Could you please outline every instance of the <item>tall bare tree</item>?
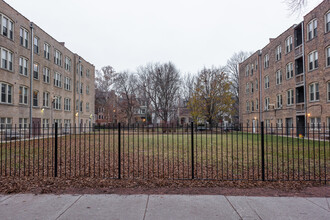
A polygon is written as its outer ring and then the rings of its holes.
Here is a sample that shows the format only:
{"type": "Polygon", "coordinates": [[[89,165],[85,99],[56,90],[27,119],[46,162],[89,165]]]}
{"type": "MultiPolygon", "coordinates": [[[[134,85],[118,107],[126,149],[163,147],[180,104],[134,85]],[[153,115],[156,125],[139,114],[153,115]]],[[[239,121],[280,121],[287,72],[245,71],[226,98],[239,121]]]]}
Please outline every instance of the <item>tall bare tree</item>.
{"type": "Polygon", "coordinates": [[[196,78],[195,76],[189,73],[182,77],[182,82],[180,92],[180,97],[184,102],[189,101],[193,94],[194,90],[194,86],[196,78]]]}
{"type": "Polygon", "coordinates": [[[159,63],[153,64],[149,64],[143,67],[143,66],[138,69],[139,83],[139,87],[147,97],[153,109],[153,111],[157,117],[161,118],[164,122],[168,122],[169,118],[174,115],[176,111],[180,82],[180,77],[179,72],[173,63],[169,62],[161,64],[159,63]]]}
{"type": "Polygon", "coordinates": [[[307,4],[308,0],[286,0],[285,3],[287,4],[288,10],[289,10],[291,14],[297,13],[300,14],[302,10],[307,4]]]}
{"type": "Polygon", "coordinates": [[[118,73],[116,78],[114,82],[115,82],[115,84],[116,92],[118,97],[117,101],[117,105],[120,111],[125,113],[126,119],[129,124],[132,123],[132,119],[134,115],[135,108],[138,107],[137,94],[137,76],[134,74],[127,71],[123,71],[125,72],[118,73]]]}

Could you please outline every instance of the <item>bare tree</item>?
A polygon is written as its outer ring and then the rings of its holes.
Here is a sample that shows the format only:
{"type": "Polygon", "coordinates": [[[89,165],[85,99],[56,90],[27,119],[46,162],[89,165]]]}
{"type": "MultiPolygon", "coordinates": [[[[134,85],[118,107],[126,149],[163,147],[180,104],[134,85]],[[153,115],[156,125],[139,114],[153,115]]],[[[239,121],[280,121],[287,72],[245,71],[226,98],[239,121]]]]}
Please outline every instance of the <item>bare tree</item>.
{"type": "Polygon", "coordinates": [[[189,101],[193,94],[194,90],[194,86],[196,79],[197,78],[193,75],[189,73],[182,77],[182,83],[180,91],[180,98],[184,101],[189,101]]]}
{"type": "Polygon", "coordinates": [[[141,67],[138,69],[139,83],[139,87],[147,97],[151,104],[154,112],[156,116],[161,118],[164,122],[168,122],[169,118],[174,115],[176,111],[180,82],[180,77],[179,72],[175,66],[175,65],[170,62],[169,63],[159,64],[160,63],[153,64],[149,64],[145,67],[141,67]]]}
{"type": "Polygon", "coordinates": [[[285,1],[291,14],[297,13],[300,14],[302,10],[307,4],[308,1],[306,0],[287,0],[285,1]]]}
{"type": "Polygon", "coordinates": [[[138,107],[137,96],[136,97],[137,91],[137,79],[136,75],[132,73],[128,73],[128,71],[123,71],[125,72],[118,73],[118,74],[115,80],[115,84],[116,92],[118,97],[117,101],[117,105],[120,111],[124,113],[129,124],[132,123],[132,119],[134,114],[135,108],[138,107]]]}

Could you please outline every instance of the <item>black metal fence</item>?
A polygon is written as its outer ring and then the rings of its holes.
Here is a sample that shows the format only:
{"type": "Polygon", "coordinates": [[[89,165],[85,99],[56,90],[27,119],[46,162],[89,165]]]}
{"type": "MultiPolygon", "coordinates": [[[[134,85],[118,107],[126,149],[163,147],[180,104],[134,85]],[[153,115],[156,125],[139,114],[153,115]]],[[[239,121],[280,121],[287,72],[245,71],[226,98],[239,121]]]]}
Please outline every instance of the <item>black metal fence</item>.
{"type": "Polygon", "coordinates": [[[141,179],[204,179],[227,180],[245,180],[320,181],[325,182],[329,180],[330,146],[329,142],[330,130],[324,125],[316,128],[308,126],[303,128],[275,126],[264,126],[262,122],[260,126],[241,125],[236,127],[220,126],[197,126],[192,123],[183,126],[169,125],[156,125],[152,126],[134,125],[80,126],[57,126],[47,127],[36,125],[24,128],[12,127],[1,130],[0,151],[0,176],[42,176],[49,177],[53,176],[62,178],[79,176],[83,177],[141,179]]]}

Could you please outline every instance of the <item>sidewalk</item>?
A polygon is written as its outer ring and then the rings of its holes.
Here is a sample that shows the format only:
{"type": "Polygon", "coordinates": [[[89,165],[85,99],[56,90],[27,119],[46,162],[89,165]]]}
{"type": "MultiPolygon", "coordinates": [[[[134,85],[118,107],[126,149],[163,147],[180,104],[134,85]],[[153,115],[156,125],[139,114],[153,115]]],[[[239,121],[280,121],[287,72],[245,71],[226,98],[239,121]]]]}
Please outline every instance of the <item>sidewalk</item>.
{"type": "Polygon", "coordinates": [[[95,194],[91,195],[47,195],[18,194],[14,195],[0,195],[0,219],[109,219],[195,219],[302,219],[329,219],[330,215],[330,198],[309,198],[287,197],[255,197],[233,196],[209,195],[116,195],[112,194],[106,195],[95,194]]]}

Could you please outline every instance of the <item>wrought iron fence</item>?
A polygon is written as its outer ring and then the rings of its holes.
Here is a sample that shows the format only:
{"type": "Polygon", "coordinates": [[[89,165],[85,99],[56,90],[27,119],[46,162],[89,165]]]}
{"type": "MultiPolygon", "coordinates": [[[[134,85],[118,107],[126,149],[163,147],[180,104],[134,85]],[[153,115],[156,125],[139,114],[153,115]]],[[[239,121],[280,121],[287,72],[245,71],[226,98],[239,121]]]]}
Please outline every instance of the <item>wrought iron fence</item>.
{"type": "Polygon", "coordinates": [[[0,151],[0,176],[43,176],[48,177],[53,176],[62,178],[79,176],[83,177],[139,179],[151,179],[155,178],[168,179],[204,179],[227,180],[263,180],[274,181],[278,180],[287,181],[296,180],[305,181],[320,181],[325,182],[329,180],[330,146],[329,142],[330,130],[325,125],[316,127],[294,127],[264,126],[262,122],[260,126],[215,126],[187,124],[183,126],[172,125],[123,125],[119,124],[110,125],[82,126],[60,126],[56,124],[51,127],[35,125],[22,128],[16,126],[1,130],[0,151]]]}

